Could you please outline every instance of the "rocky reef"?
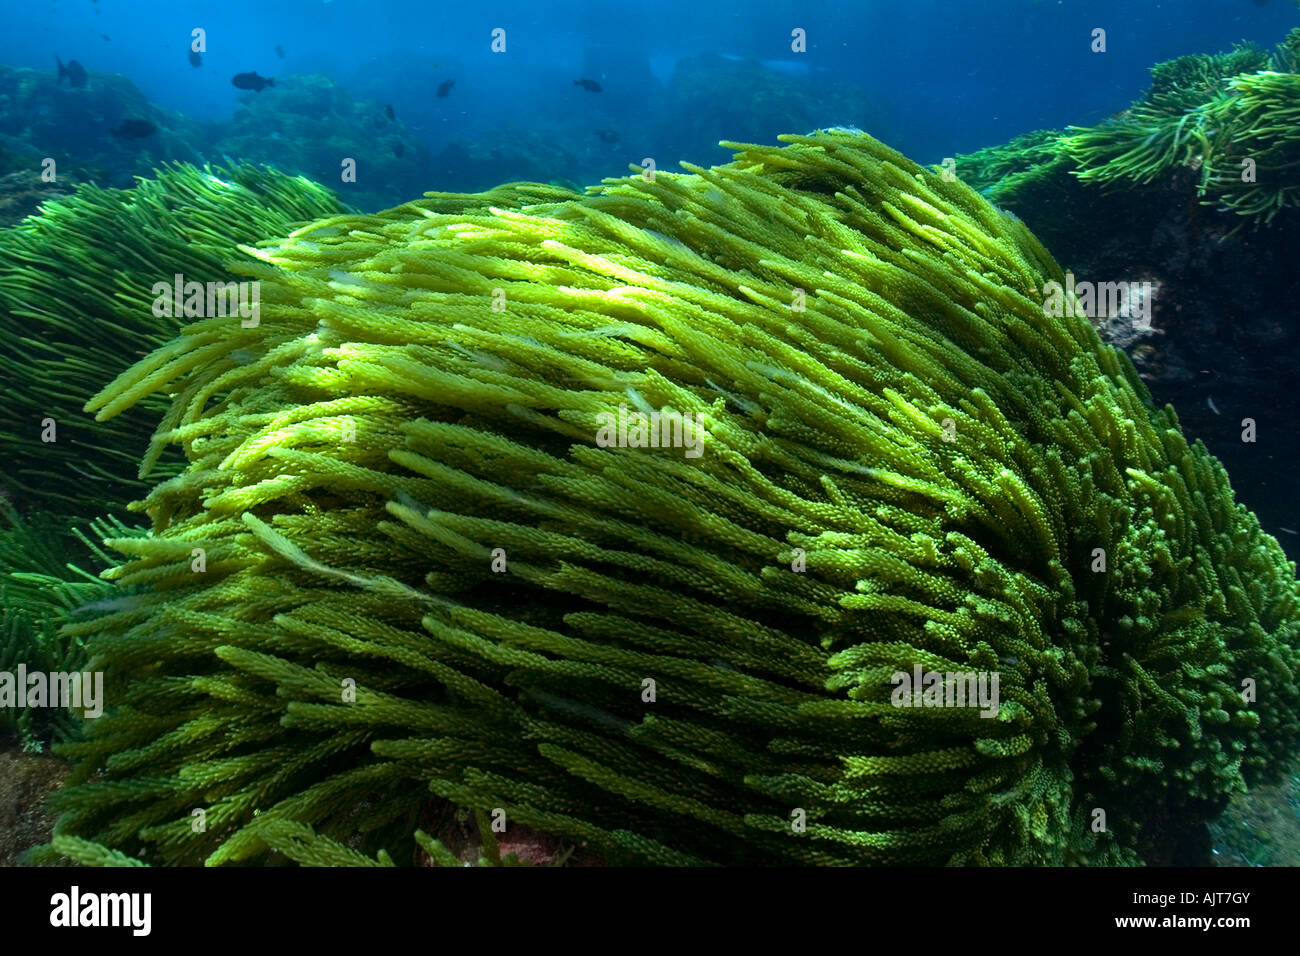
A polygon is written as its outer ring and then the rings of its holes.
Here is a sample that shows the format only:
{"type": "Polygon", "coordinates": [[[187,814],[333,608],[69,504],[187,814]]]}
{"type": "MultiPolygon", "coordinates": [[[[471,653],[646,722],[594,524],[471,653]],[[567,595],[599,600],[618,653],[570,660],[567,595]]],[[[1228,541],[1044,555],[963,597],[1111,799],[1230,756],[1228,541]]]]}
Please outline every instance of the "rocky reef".
{"type": "Polygon", "coordinates": [[[1128,351],[1157,402],[1173,404],[1187,433],[1202,440],[1227,465],[1239,493],[1295,557],[1300,555],[1300,511],[1283,476],[1295,473],[1300,462],[1290,423],[1300,416],[1300,404],[1289,384],[1300,347],[1300,328],[1294,320],[1300,277],[1291,264],[1300,242],[1300,131],[1293,118],[1300,95],[1300,75],[1295,74],[1299,29],[1271,53],[1244,44],[1222,54],[1186,56],[1152,67],[1153,86],[1131,107],[1096,128],[1037,131],[956,159],[955,174],[1025,222],[1079,281],[1151,283],[1150,315],[1095,315],[1101,333],[1128,351]],[[1257,423],[1257,441],[1244,440],[1247,418],[1257,423]]]}

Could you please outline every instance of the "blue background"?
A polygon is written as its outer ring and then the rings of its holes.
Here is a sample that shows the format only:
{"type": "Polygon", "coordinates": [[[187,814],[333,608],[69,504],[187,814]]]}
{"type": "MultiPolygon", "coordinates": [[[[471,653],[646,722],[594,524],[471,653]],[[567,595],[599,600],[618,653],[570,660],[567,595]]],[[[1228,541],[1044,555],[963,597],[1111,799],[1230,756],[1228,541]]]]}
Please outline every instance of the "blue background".
{"type": "MultiPolygon", "coordinates": [[[[89,70],[127,75],[152,102],[202,119],[228,117],[238,100],[230,76],[251,69],[268,76],[323,72],[354,95],[394,104],[404,122],[433,150],[455,137],[547,116],[633,133],[659,91],[648,75],[664,82],[679,58],[705,52],[770,61],[776,70],[856,83],[874,103],[873,116],[825,115],[820,125],[859,125],[923,163],[1007,139],[1030,129],[1096,122],[1124,107],[1146,87],[1150,64],[1184,53],[1218,51],[1245,37],[1270,47],[1300,22],[1300,12],[1289,0],[1181,0],[1164,2],[1108,0],[858,0],[800,0],[793,2],[662,0],[652,3],[555,0],[510,3],[379,0],[177,2],[173,0],[3,0],[0,4],[0,64],[51,69],[56,55],[77,59],[89,70]],[[191,28],[206,28],[208,48],[201,70],[186,61],[191,28]],[[576,77],[599,77],[605,95],[595,99],[571,83],[576,77]],[[490,30],[507,29],[507,54],[489,52],[490,30]],[[1108,53],[1090,53],[1090,30],[1107,29],[1108,53]],[[790,30],[807,30],[808,53],[790,53],[790,30]],[[433,91],[440,78],[456,79],[452,96],[438,101],[433,91]]],[[[719,155],[681,157],[709,163],[719,155]]]]}

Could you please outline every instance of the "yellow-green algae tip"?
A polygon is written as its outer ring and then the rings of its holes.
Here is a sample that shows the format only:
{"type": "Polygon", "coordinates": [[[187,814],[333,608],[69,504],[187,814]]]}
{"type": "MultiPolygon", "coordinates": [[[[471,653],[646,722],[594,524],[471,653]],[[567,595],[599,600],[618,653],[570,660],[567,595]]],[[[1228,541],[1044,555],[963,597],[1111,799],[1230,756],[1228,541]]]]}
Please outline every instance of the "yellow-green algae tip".
{"type": "Polygon", "coordinates": [[[1126,357],[1101,342],[1085,318],[1045,316],[1042,287],[1063,273],[1033,235],[960,182],[946,183],[865,134],[841,131],[783,137],[784,147],[741,145],[728,166],[613,180],[586,196],[514,183],[503,195],[428,197],[376,216],[335,217],[244,268],[264,284],[260,327],[204,319],[105,387],[87,407],[114,410],[161,395],[171,403],[154,443],[180,443],[189,464],[135,505],[153,520],[152,537],[113,542],[127,558],[112,578],[140,591],[139,604],[70,627],[108,675],[116,710],[63,752],[79,761],[58,831],[152,864],[248,862],[292,846],[299,859],[410,860],[433,844],[416,827],[429,802],[444,800],[564,838],[616,863],[1135,863],[1152,853],[1152,813],[1209,819],[1232,790],[1279,774],[1297,749],[1297,587],[1293,565],[1233,497],[1221,465],[1184,439],[1170,410],[1155,410],[1126,357]],[[895,707],[891,675],[914,668],[999,676],[996,717],[968,707],[895,707]],[[699,458],[675,448],[600,447],[593,436],[620,406],[689,414],[708,436],[699,458]],[[364,288],[330,279],[364,275],[364,288]]]}

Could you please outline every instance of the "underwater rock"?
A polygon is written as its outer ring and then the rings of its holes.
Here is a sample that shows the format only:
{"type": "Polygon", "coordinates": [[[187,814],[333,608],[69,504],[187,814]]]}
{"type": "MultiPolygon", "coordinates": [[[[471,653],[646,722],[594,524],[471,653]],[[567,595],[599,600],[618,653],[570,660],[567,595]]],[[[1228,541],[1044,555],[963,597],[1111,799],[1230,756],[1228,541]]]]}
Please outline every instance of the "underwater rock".
{"type": "Polygon", "coordinates": [[[116,74],[90,73],[90,80],[84,88],[71,88],[65,83],[60,87],[55,71],[0,66],[0,137],[4,137],[10,149],[33,155],[37,162],[30,168],[39,173],[41,158],[50,157],[57,161],[60,174],[94,166],[100,186],[130,186],[134,175],[148,175],[156,166],[169,161],[201,162],[206,138],[203,126],[180,113],[151,105],[129,79],[116,74]],[[157,134],[145,139],[126,139],[112,134],[127,119],[148,121],[157,127],[157,134]]]}
{"type": "Polygon", "coordinates": [[[66,778],[69,770],[65,762],[51,756],[25,752],[6,747],[4,739],[0,736],[0,868],[30,865],[24,856],[27,851],[49,839],[55,816],[46,807],[45,800],[66,778]]]}
{"type": "Polygon", "coordinates": [[[38,172],[29,170],[10,172],[0,176],[0,227],[9,226],[36,212],[41,203],[71,193],[74,185],[66,180],[52,183],[42,182],[38,172]]]}
{"type": "Polygon", "coordinates": [[[310,75],[279,77],[274,86],[244,94],[229,123],[220,127],[212,149],[214,154],[236,156],[247,162],[272,164],[288,173],[306,176],[337,191],[344,200],[358,209],[377,210],[420,194],[436,184],[430,173],[428,149],[400,121],[386,122],[382,137],[375,134],[375,119],[383,115],[382,103],[356,99],[325,76],[310,75]],[[340,163],[343,158],[355,159],[357,167],[355,183],[342,180],[340,163]]]}
{"type": "Polygon", "coordinates": [[[581,162],[564,136],[548,135],[536,130],[507,128],[479,137],[453,140],[433,155],[431,163],[433,181],[440,184],[455,183],[466,191],[487,189],[500,183],[523,181],[575,180],[580,178],[581,162]]]}
{"type": "Polygon", "coordinates": [[[719,129],[730,130],[734,141],[770,143],[781,130],[821,128],[835,121],[873,130],[881,136],[883,112],[865,91],[855,84],[784,73],[753,60],[729,59],[713,54],[703,54],[680,59],[660,97],[660,106],[646,141],[655,144],[656,156],[665,158],[662,167],[682,156],[713,158],[724,156],[717,143],[719,129]]]}

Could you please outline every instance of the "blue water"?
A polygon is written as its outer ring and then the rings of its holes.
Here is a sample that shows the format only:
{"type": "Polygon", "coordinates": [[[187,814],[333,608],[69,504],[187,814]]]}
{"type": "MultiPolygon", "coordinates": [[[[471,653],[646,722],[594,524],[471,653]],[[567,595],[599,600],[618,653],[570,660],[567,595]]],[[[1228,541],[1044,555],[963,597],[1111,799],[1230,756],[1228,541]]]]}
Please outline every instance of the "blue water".
{"type": "MultiPolygon", "coordinates": [[[[456,4],[411,0],[376,0],[177,2],[170,0],[8,0],[0,3],[0,64],[52,69],[55,55],[77,60],[93,73],[118,73],[130,79],[152,103],[203,120],[227,119],[243,96],[229,81],[234,74],[254,70],[269,78],[322,73],[352,96],[391,105],[413,135],[435,152],[458,139],[521,127],[562,142],[590,139],[593,129],[614,130],[618,148],[582,154],[582,174],[613,175],[650,153],[663,167],[683,158],[708,163],[726,158],[713,144],[720,138],[773,138],[787,122],[860,126],[920,161],[930,162],[1038,128],[1094,123],[1129,104],[1146,86],[1149,65],[1182,53],[1218,51],[1243,38],[1271,47],[1300,21],[1300,12],[1289,0],[1183,0],[1159,2],[1128,0],[880,0],[791,2],[675,0],[645,4],[570,0],[456,4]],[[664,94],[680,62],[705,53],[787,81],[784,106],[747,124],[734,114],[736,96],[702,85],[683,98],[664,94]],[[198,70],[187,62],[191,29],[206,29],[208,49],[198,70]],[[824,94],[831,84],[845,84],[861,101],[851,109],[824,94]],[[1091,30],[1107,30],[1107,53],[1090,52],[1091,30]],[[506,29],[506,52],[490,51],[492,29],[506,29]],[[791,52],[791,30],[806,30],[806,53],[791,52]],[[595,95],[573,85],[575,78],[594,78],[604,89],[595,95]],[[447,98],[433,95],[443,80],[456,81],[447,98]]],[[[429,182],[428,188],[469,188],[483,183],[429,182]]]]}

